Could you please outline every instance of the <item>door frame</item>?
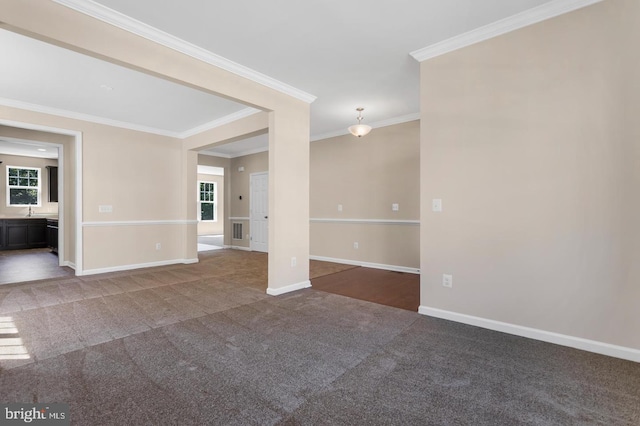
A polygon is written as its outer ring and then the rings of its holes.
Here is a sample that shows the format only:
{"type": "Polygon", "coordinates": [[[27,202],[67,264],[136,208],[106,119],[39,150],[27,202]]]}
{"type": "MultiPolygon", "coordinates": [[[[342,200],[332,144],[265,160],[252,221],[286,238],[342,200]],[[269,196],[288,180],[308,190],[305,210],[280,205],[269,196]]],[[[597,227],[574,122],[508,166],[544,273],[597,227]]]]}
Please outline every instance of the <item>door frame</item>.
{"type": "Polygon", "coordinates": [[[67,266],[74,269],[76,277],[84,275],[83,262],[83,199],[82,195],[83,187],[83,135],[81,131],[42,125],[26,121],[17,121],[0,118],[0,125],[16,128],[70,136],[74,138],[74,147],[75,155],[72,159],[72,164],[65,164],[64,144],[49,142],[45,143],[58,148],[58,165],[60,173],[59,180],[59,202],[58,214],[59,218],[59,239],[58,255],[59,266],[67,266]],[[75,172],[75,181],[70,184],[76,194],[71,200],[71,206],[67,206],[65,202],[65,186],[64,173],[66,167],[75,172]],[[75,229],[75,250],[65,255],[66,246],[72,243],[65,239],[65,229],[71,226],[75,229]],[[75,223],[66,223],[65,216],[65,210],[73,210],[75,214],[75,223]]]}

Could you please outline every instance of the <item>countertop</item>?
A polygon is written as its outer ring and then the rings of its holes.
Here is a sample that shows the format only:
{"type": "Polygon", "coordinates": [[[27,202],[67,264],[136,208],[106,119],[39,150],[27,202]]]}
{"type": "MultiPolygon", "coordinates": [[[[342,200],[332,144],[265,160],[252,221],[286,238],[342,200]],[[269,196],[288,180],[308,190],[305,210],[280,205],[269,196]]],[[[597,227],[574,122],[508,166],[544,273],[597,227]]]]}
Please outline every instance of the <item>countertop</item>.
{"type": "Polygon", "coordinates": [[[44,215],[46,214],[38,215],[33,215],[30,217],[26,216],[10,215],[1,215],[0,213],[0,220],[5,219],[49,219],[58,220],[58,215],[44,215]]]}

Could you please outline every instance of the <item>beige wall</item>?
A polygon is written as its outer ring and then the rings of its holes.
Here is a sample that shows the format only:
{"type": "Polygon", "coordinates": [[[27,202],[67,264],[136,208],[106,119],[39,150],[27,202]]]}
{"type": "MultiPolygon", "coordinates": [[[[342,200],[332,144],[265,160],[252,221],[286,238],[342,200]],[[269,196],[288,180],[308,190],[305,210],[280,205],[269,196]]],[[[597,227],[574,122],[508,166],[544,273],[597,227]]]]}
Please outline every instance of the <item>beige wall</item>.
{"type": "Polygon", "coordinates": [[[28,214],[29,208],[25,207],[7,206],[6,195],[7,184],[6,179],[7,173],[6,169],[10,166],[40,168],[41,190],[41,206],[32,206],[32,212],[38,214],[45,214],[54,215],[58,213],[58,202],[48,202],[50,184],[47,166],[58,166],[58,159],[47,159],[32,157],[18,156],[8,155],[0,153],[0,161],[3,161],[0,165],[0,217],[23,217],[28,214]]]}
{"type": "Polygon", "coordinates": [[[640,55],[636,44],[640,37],[640,1],[622,0],[605,2],[421,63],[421,224],[421,302],[422,306],[623,346],[640,349],[640,261],[640,150],[640,121],[636,118],[640,107],[640,55]],[[443,199],[443,213],[432,213],[430,203],[433,198],[443,199]],[[442,273],[453,274],[453,289],[441,286],[442,273]]]}
{"type": "Polygon", "coordinates": [[[370,134],[362,138],[347,135],[314,142],[311,145],[310,187],[311,229],[311,255],[315,256],[409,268],[419,269],[419,224],[406,222],[419,220],[419,120],[375,129],[370,134]],[[391,211],[394,203],[399,205],[399,211],[391,211]],[[362,220],[370,222],[350,222],[354,220],[362,220]],[[353,248],[356,241],[359,249],[353,248]],[[337,210],[340,203],[342,211],[337,210]]]}
{"type": "Polygon", "coordinates": [[[230,166],[230,214],[231,222],[239,222],[243,224],[243,240],[231,240],[230,245],[240,247],[250,247],[250,241],[248,237],[251,232],[249,220],[240,218],[249,218],[251,198],[250,189],[250,175],[253,173],[269,171],[269,154],[267,151],[231,159],[230,166]],[[244,167],[244,171],[239,171],[239,167],[244,167]]]}
{"type": "Polygon", "coordinates": [[[198,181],[211,182],[216,183],[216,221],[198,221],[198,235],[222,235],[224,232],[224,226],[225,216],[224,212],[225,200],[224,176],[202,174],[198,174],[198,181]]]}

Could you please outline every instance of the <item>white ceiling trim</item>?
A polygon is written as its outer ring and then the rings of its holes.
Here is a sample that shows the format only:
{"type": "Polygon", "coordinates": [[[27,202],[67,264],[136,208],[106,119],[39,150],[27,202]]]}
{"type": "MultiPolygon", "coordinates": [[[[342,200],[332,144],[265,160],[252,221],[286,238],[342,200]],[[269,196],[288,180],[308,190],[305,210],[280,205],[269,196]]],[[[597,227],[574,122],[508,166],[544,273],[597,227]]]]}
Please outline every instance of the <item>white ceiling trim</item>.
{"type": "Polygon", "coordinates": [[[268,146],[260,148],[256,148],[249,150],[240,152],[235,154],[231,154],[217,153],[211,149],[206,152],[200,150],[199,154],[209,155],[212,156],[226,158],[236,158],[268,151],[269,150],[268,146]]]}
{"type": "Polygon", "coordinates": [[[224,176],[224,168],[222,167],[210,166],[202,165],[198,165],[197,168],[197,173],[200,174],[219,176],[224,176]]]}
{"type": "Polygon", "coordinates": [[[198,155],[204,155],[223,158],[229,159],[233,157],[232,156],[228,154],[217,153],[209,151],[198,151],[198,155]]]}
{"type": "Polygon", "coordinates": [[[109,119],[102,117],[45,106],[4,98],[0,98],[0,105],[17,108],[34,112],[49,114],[73,119],[137,131],[175,138],[182,139],[198,134],[204,131],[212,129],[252,115],[262,111],[257,109],[249,107],[235,113],[233,113],[183,132],[175,132],[162,129],[109,119]]]}
{"type": "Polygon", "coordinates": [[[176,138],[180,137],[179,133],[151,127],[134,124],[87,114],[81,113],[50,107],[4,98],[0,98],[0,105],[22,109],[35,112],[59,116],[73,119],[122,128],[176,138]]]}
{"type": "Polygon", "coordinates": [[[55,2],[102,21],[182,53],[273,89],[308,103],[312,103],[317,97],[263,74],[192,44],[172,35],[90,0],[53,0],[55,2]]]}
{"type": "MultiPolygon", "coordinates": [[[[199,154],[207,155],[216,157],[227,158],[235,158],[258,153],[268,151],[268,146],[252,149],[233,154],[219,153],[215,151],[215,147],[207,150],[208,151],[200,151],[199,154]]],[[[392,125],[404,123],[421,119],[420,118],[420,113],[414,113],[376,122],[369,124],[374,128],[380,128],[392,125]]],[[[310,137],[310,141],[312,142],[330,138],[349,134],[347,129],[337,131],[310,137]]]]}
{"type": "MultiPolygon", "coordinates": [[[[371,123],[364,123],[370,125],[374,129],[408,122],[418,120],[420,119],[420,113],[418,112],[388,119],[375,122],[371,123]]],[[[315,141],[341,136],[349,134],[348,128],[335,131],[312,136],[310,140],[315,141]]]]}
{"type": "Polygon", "coordinates": [[[566,13],[600,2],[605,0],[554,0],[547,3],[504,19],[434,44],[410,53],[413,58],[420,62],[493,38],[504,34],[566,13]]]}
{"type": "Polygon", "coordinates": [[[247,107],[247,108],[212,121],[199,126],[179,134],[179,138],[183,139],[203,132],[232,122],[237,120],[242,119],[262,111],[251,107],[247,107]]]}

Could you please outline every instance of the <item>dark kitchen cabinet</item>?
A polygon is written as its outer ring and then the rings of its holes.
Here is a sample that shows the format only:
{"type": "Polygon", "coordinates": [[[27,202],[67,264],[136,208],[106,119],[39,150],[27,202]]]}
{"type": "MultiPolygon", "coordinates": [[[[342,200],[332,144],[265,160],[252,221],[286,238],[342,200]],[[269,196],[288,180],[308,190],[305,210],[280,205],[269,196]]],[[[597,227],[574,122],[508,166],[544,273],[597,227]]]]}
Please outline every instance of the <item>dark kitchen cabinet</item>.
{"type": "Polygon", "coordinates": [[[0,249],[4,250],[38,248],[43,248],[47,247],[47,223],[46,219],[8,219],[2,220],[0,235],[4,244],[0,243],[0,249]]]}
{"type": "Polygon", "coordinates": [[[49,191],[48,202],[58,202],[58,167],[54,166],[47,166],[48,171],[49,183],[49,191]]]}
{"type": "Polygon", "coordinates": [[[47,245],[53,253],[58,253],[58,220],[54,219],[47,219],[47,245]]]}

